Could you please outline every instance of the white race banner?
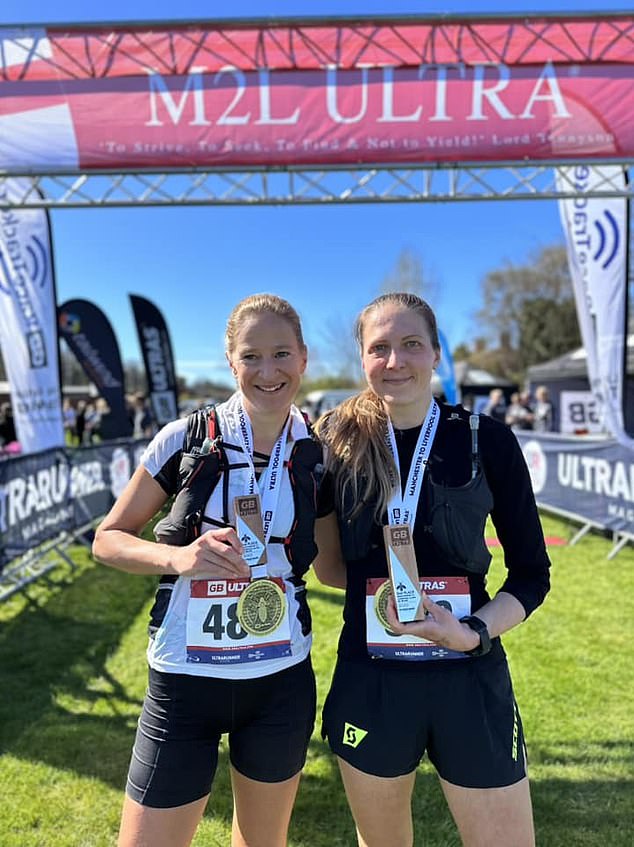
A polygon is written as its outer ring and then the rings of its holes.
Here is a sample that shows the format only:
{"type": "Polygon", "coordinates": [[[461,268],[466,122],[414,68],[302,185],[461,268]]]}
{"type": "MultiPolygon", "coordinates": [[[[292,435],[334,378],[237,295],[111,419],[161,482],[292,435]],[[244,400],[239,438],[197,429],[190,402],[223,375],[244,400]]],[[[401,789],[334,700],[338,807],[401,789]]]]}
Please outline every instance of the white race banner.
{"type": "MultiPolygon", "coordinates": [[[[61,404],[55,289],[48,219],[45,210],[35,209],[26,210],[8,207],[0,209],[0,344],[9,382],[17,436],[24,453],[30,453],[65,444],[61,404]]],[[[26,179],[0,179],[0,204],[24,195],[26,179]]]]}
{"type": "MultiPolygon", "coordinates": [[[[71,112],[61,85],[44,83],[39,97],[17,96],[9,97],[0,114],[0,167],[6,171],[37,167],[43,169],[77,168],[79,164],[77,142],[71,112]]],[[[14,83],[25,75],[44,78],[47,70],[54,66],[52,45],[45,30],[40,28],[19,29],[3,28],[0,32],[0,70],[4,80],[14,83]]],[[[33,90],[27,83],[25,90],[33,90]]]]}
{"type": "Polygon", "coordinates": [[[620,440],[629,440],[624,433],[622,404],[623,398],[623,373],[626,315],[627,276],[627,200],[623,197],[590,197],[589,193],[599,189],[625,191],[625,174],[622,167],[576,165],[555,170],[559,190],[574,188],[578,195],[558,202],[567,245],[569,262],[582,338],[587,354],[588,374],[592,391],[597,400],[599,411],[607,430],[620,440]]]}

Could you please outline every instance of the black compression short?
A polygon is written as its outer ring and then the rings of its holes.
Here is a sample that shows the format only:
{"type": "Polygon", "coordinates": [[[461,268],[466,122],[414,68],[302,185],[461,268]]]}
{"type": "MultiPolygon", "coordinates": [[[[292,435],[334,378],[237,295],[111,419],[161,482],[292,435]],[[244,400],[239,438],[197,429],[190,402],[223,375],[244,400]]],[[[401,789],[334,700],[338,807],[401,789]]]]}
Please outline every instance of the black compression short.
{"type": "Polygon", "coordinates": [[[403,663],[403,667],[386,666],[379,659],[371,662],[339,660],[324,708],[322,731],[334,753],[362,772],[383,777],[396,777],[416,770],[425,752],[443,779],[458,786],[478,788],[502,787],[515,783],[526,775],[524,740],[521,721],[513,693],[505,656],[498,642],[493,652],[483,657],[438,663],[419,669],[415,663],[403,663]]]}
{"type": "Polygon", "coordinates": [[[298,664],[277,673],[254,679],[221,679],[160,672],[150,669],[148,688],[139,722],[128,775],[127,794],[140,804],[151,807],[168,808],[192,802],[209,793],[217,765],[219,740],[223,733],[228,733],[230,760],[237,771],[249,778],[264,782],[280,782],[297,774],[303,767],[315,717],[315,682],[310,657],[298,664]]]}

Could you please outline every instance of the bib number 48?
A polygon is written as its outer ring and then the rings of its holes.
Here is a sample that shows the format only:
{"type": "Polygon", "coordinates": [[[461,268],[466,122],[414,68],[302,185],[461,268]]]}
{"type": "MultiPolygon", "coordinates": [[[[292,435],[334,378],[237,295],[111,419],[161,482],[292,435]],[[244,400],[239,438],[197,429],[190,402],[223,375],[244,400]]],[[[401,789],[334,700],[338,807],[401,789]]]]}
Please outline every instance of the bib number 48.
{"type": "Polygon", "coordinates": [[[223,620],[224,616],[223,614],[224,608],[222,604],[218,603],[211,605],[203,623],[202,629],[204,633],[211,634],[215,640],[221,640],[225,632],[231,640],[241,640],[247,636],[247,632],[242,629],[237,617],[237,603],[232,603],[226,608],[227,616],[226,626],[223,620]]]}

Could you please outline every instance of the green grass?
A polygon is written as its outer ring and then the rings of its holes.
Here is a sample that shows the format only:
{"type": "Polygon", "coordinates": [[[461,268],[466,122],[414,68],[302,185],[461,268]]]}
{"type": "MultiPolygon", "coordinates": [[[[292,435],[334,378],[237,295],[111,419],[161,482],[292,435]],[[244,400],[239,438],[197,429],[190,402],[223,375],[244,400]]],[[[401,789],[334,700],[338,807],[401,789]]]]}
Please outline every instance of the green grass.
{"type": "MultiPolygon", "coordinates": [[[[67,566],[0,606],[0,844],[4,847],[100,847],[115,844],[126,769],[145,684],[145,627],[155,579],[125,575],[93,563],[83,548],[71,548],[78,569],[70,575],[67,566]]],[[[551,547],[553,588],[542,609],[504,638],[527,735],[538,844],[547,847],[631,847],[634,827],[634,715],[632,641],[634,613],[634,551],[626,547],[613,561],[606,560],[610,542],[595,534],[587,536],[574,547],[551,547]]],[[[335,764],[316,729],[292,821],[289,844],[293,847],[330,847],[355,845],[354,831],[335,764]]],[[[413,804],[418,846],[457,847],[459,842],[432,769],[424,762],[419,771],[413,804]]],[[[321,706],[331,676],[342,609],[341,594],[310,581],[315,635],[314,659],[321,706]]],[[[225,748],[207,812],[194,841],[195,847],[228,845],[232,809],[225,748]]],[[[576,529],[546,516],[545,534],[571,537],[576,529]]],[[[503,577],[500,551],[495,550],[490,587],[499,585],[503,577]]]]}

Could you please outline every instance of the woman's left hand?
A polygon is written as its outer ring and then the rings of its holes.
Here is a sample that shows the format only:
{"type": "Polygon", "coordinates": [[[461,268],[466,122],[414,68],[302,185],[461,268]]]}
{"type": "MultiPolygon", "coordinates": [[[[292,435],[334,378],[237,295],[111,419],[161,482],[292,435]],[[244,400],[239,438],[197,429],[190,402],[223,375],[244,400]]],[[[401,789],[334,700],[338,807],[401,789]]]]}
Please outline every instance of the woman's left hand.
{"type": "Polygon", "coordinates": [[[386,610],[386,615],[392,631],[399,635],[412,635],[426,639],[441,647],[452,650],[463,652],[475,648],[479,643],[479,635],[466,625],[461,623],[447,608],[434,602],[423,592],[422,599],[426,615],[423,620],[406,623],[400,623],[397,616],[394,598],[391,593],[386,610]]]}

